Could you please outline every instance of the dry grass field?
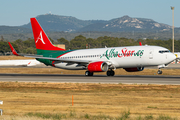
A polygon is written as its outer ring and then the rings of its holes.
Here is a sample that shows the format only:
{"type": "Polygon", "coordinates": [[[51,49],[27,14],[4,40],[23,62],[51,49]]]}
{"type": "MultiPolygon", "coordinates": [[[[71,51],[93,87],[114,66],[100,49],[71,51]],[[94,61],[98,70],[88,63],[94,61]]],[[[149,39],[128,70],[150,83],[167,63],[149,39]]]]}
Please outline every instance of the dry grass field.
{"type": "Polygon", "coordinates": [[[180,86],[172,85],[136,85],[114,84],[92,84],[88,83],[84,84],[76,83],[35,83],[13,82],[0,82],[0,100],[3,100],[4,104],[0,106],[0,108],[4,110],[3,116],[0,116],[0,119],[28,119],[76,119],[99,119],[97,120],[106,119],[120,119],[124,120],[125,119],[132,120],[136,119],[140,120],[151,119],[165,120],[178,119],[180,118],[180,86]],[[73,96],[73,105],[72,107],[72,94],[73,96]]]}

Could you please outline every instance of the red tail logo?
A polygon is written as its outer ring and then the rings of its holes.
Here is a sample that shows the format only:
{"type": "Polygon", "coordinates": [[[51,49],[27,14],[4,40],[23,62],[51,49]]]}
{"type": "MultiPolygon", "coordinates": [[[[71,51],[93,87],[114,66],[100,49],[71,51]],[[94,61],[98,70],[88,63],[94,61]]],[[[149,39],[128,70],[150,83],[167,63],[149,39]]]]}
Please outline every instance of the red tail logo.
{"type": "Polygon", "coordinates": [[[36,43],[40,40],[44,45],[45,43],[42,36],[42,31],[41,31],[38,38],[37,37],[36,43]]]}
{"type": "Polygon", "coordinates": [[[53,45],[42,28],[36,19],[37,18],[31,18],[30,21],[31,19],[31,24],[33,32],[35,42],[36,46],[37,49],[46,50],[62,50],[60,51],[64,50],[63,51],[66,49],[59,48],[53,45]]]}

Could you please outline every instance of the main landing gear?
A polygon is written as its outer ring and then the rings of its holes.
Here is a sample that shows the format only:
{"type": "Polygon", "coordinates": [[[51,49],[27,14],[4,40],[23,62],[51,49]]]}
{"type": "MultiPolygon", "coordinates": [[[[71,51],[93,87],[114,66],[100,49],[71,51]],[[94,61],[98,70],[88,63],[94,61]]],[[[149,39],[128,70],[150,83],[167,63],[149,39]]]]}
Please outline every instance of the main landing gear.
{"type": "Polygon", "coordinates": [[[157,73],[159,74],[162,74],[162,72],[160,68],[159,69],[157,73]]]}
{"type": "MultiPolygon", "coordinates": [[[[108,70],[106,74],[108,75],[106,76],[114,76],[115,74],[115,72],[111,69],[112,70],[108,70]]],[[[93,76],[93,72],[87,71],[85,72],[85,76],[93,76]]]]}
{"type": "Polygon", "coordinates": [[[85,76],[93,76],[93,72],[87,71],[85,72],[85,76]]]}
{"type": "Polygon", "coordinates": [[[108,70],[106,74],[108,75],[106,76],[114,76],[115,72],[111,69],[112,70],[108,70]]]}

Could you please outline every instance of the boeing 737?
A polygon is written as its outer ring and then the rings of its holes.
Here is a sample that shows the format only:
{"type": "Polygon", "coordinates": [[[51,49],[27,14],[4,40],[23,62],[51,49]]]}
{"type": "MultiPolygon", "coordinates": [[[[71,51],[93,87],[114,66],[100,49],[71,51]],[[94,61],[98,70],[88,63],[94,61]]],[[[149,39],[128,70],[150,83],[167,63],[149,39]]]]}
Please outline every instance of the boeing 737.
{"type": "Polygon", "coordinates": [[[162,74],[161,68],[164,68],[176,58],[174,54],[172,53],[167,49],[163,47],[157,46],[131,46],[104,48],[85,49],[75,50],[67,50],[60,48],[57,47],[53,45],[44,31],[36,19],[37,18],[32,18],[30,19],[33,33],[37,51],[37,55],[30,55],[18,54],[15,50],[9,42],[9,44],[14,55],[21,56],[36,58],[36,60],[37,60],[45,64],[45,65],[49,65],[58,68],[66,69],[71,70],[87,70],[85,73],[86,76],[93,76],[94,71],[95,72],[106,72],[108,77],[109,76],[114,76],[115,74],[114,70],[118,68],[122,68],[128,72],[144,71],[144,67],[154,66],[158,66],[159,70],[158,69],[158,74],[162,74]]]}

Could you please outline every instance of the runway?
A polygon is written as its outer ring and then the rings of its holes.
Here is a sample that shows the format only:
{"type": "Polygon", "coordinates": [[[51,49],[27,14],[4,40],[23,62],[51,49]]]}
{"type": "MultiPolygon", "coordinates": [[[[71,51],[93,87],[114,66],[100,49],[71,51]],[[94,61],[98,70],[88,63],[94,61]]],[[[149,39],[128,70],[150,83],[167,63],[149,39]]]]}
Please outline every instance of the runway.
{"type": "Polygon", "coordinates": [[[180,76],[149,76],[133,75],[129,76],[125,75],[120,75],[122,76],[117,75],[113,77],[108,77],[104,75],[85,76],[83,75],[68,75],[50,74],[0,74],[0,81],[4,81],[6,82],[10,81],[14,82],[18,81],[19,82],[50,82],[69,83],[69,82],[76,83],[102,83],[123,84],[165,84],[180,85],[180,76]]]}

